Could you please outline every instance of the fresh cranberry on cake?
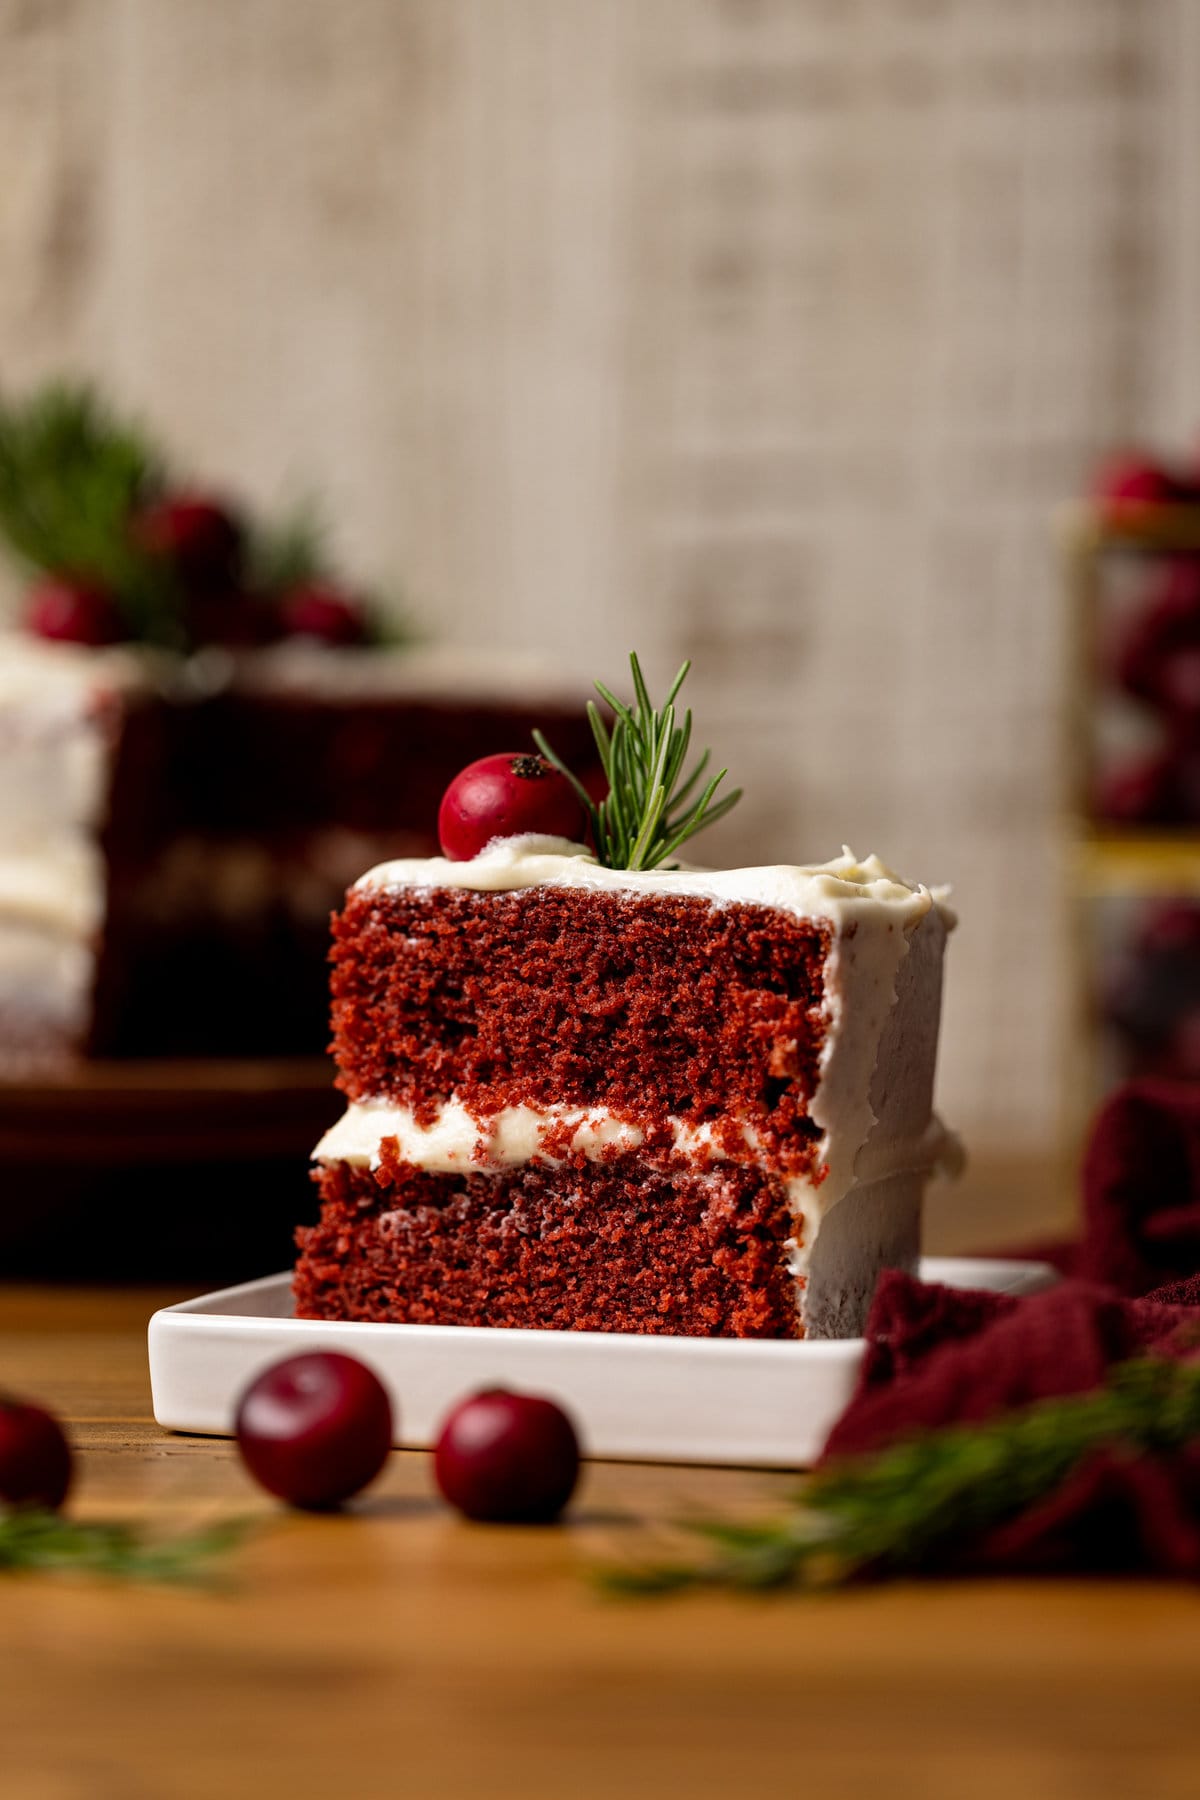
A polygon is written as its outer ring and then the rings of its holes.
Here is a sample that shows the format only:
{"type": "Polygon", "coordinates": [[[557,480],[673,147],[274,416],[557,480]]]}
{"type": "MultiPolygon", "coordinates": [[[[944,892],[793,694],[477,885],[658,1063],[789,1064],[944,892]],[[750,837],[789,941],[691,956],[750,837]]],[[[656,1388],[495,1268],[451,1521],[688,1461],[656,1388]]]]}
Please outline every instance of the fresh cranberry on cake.
{"type": "Polygon", "coordinates": [[[297,1234],[296,1309],[301,1317],[663,1334],[791,1338],[856,1334],[881,1268],[915,1266],[922,1190],[950,1145],[931,1108],[944,942],[952,919],[943,897],[847,850],[830,864],[709,870],[680,863],[683,844],[737,803],[703,756],[688,768],[691,715],[675,716],[686,663],[660,709],[652,706],[635,657],[630,706],[597,684],[614,717],[610,729],[592,707],[593,732],[610,787],[598,805],[537,732],[537,750],[566,780],[588,822],[590,846],[544,835],[496,836],[474,857],[384,862],[357,881],[334,925],[332,1033],[347,1111],[316,1148],[320,1220],[297,1234]]]}
{"type": "Polygon", "coordinates": [[[543,754],[525,751],[502,753],[482,758],[466,767],[448,787],[439,808],[438,833],[444,856],[451,861],[471,860],[496,838],[535,835],[579,841],[587,828],[584,810],[567,776],[555,769],[543,754]]]}

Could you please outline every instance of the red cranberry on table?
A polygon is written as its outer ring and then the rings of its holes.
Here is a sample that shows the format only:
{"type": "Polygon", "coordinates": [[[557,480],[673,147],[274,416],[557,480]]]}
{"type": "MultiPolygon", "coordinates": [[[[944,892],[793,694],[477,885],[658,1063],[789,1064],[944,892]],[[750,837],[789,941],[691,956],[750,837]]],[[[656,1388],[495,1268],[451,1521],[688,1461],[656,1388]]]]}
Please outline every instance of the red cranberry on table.
{"type": "Polygon", "coordinates": [[[469,1518],[480,1522],[549,1523],[558,1517],[573,1493],[579,1474],[580,1450],[576,1432],[567,1414],[555,1403],[543,1398],[496,1389],[482,1391],[457,1405],[443,1424],[435,1448],[434,1470],[438,1488],[446,1500],[469,1518]]]}
{"type": "Polygon", "coordinates": [[[72,1456],[66,1436],[55,1418],[41,1407],[0,1395],[0,1506],[34,1506],[57,1510],[64,1502],[72,1479],[72,1456]]]}
{"type": "Polygon", "coordinates": [[[249,1385],[238,1406],[235,1428],[239,1450],[250,1473],[266,1489],[295,1506],[315,1510],[332,1509],[361,1490],[380,1472],[392,1445],[394,1422],[389,1395],[375,1373],[354,1358],[337,1352],[312,1352],[287,1358],[269,1367],[249,1385]]]}
{"type": "Polygon", "coordinates": [[[438,834],[444,856],[453,861],[470,861],[495,838],[526,834],[536,834],[580,841],[587,827],[582,807],[568,780],[536,752],[508,752],[485,757],[467,766],[447,788],[439,809],[438,834]]]}
{"type": "Polygon", "coordinates": [[[98,587],[64,578],[50,577],[38,583],[30,592],[24,617],[26,630],[45,639],[101,648],[121,641],[126,635],[121,615],[111,596],[98,587]]]}
{"type": "Polygon", "coordinates": [[[333,584],[309,583],[291,589],[283,594],[279,602],[280,625],[285,635],[308,637],[333,646],[351,646],[363,643],[366,633],[366,621],[363,609],[358,602],[333,584]]]}
{"type": "Polygon", "coordinates": [[[183,492],[169,495],[140,509],[132,521],[132,534],[139,547],[149,555],[169,562],[187,585],[201,585],[232,580],[240,563],[244,544],[244,530],[232,510],[218,500],[203,494],[183,492]]]}

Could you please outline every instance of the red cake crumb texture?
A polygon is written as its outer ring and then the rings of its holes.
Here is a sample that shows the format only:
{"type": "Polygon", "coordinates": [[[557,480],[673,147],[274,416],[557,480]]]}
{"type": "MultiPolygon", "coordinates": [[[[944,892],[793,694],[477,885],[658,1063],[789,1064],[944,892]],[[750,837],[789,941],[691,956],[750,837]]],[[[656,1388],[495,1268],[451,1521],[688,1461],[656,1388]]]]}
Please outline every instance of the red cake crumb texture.
{"type": "Polygon", "coordinates": [[[320,1172],[323,1209],[318,1225],[297,1233],[301,1252],[295,1279],[296,1316],[411,1323],[712,1336],[787,1338],[801,1335],[794,1280],[786,1268],[787,1241],[796,1229],[780,1183],[749,1167],[717,1162],[703,1169],[670,1154],[593,1163],[577,1157],[566,1169],[535,1162],[504,1174],[432,1175],[398,1161],[395,1140],[385,1140],[377,1172],[336,1162],[320,1172]]]}
{"type": "Polygon", "coordinates": [[[409,1106],[426,1125],[452,1095],[479,1118],[515,1105],[603,1107],[653,1127],[671,1116],[694,1126],[738,1120],[758,1133],[758,1153],[784,1175],[812,1174],[817,1131],[806,1111],[816,1087],[826,1027],[822,971],[830,940],[824,924],[746,905],[717,906],[698,896],[655,897],[539,887],[508,893],[368,887],[353,890],[334,927],[333,1022],[340,1085],[352,1101],[383,1099],[409,1106]]]}

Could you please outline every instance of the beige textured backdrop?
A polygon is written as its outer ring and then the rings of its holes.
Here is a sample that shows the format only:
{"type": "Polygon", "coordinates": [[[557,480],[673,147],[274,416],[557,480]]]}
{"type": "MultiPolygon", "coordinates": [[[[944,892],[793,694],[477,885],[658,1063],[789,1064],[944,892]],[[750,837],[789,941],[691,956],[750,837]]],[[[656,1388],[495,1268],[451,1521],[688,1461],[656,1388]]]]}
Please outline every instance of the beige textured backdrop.
{"type": "Polygon", "coordinates": [[[945,1112],[979,1143],[1043,1144],[1058,1127],[1063,950],[1056,861],[1062,640],[1047,518],[1102,444],[1135,432],[1182,442],[1200,422],[1200,8],[1191,0],[240,0],[0,0],[0,381],[17,386],[60,367],[90,371],[145,410],[200,472],[267,498],[289,483],[325,494],[348,560],[372,575],[400,575],[416,612],[448,638],[542,646],[611,680],[634,642],[661,678],[684,651],[698,659],[692,693],[709,736],[752,795],[712,847],[724,858],[789,859],[873,846],[912,874],[955,884],[964,920],[953,958],[942,1085],[945,1112]]]}

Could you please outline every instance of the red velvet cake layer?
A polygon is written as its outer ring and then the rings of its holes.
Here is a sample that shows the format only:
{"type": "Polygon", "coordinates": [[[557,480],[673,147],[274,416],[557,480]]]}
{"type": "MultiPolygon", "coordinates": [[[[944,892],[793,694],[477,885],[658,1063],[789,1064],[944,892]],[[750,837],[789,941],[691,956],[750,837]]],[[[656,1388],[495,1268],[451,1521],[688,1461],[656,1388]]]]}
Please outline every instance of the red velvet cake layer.
{"type": "Polygon", "coordinates": [[[334,927],[333,1044],[342,1086],[352,1100],[385,1099],[412,1107],[425,1122],[453,1095],[478,1115],[517,1105],[609,1108],[627,1118],[750,1123],[789,1174],[808,1168],[817,1131],[807,1118],[826,1027],[822,971],[829,944],[824,925],[741,904],[719,907],[697,896],[650,897],[544,887],[505,893],[413,888],[353,890],[334,927]]]}
{"type": "Polygon", "coordinates": [[[300,1251],[294,1286],[299,1317],[455,1325],[772,1338],[800,1336],[795,1285],[786,1268],[786,1241],[795,1229],[779,1185],[746,1168],[716,1163],[703,1171],[666,1157],[655,1163],[641,1156],[554,1168],[534,1163],[503,1174],[429,1175],[388,1159],[377,1173],[338,1162],[319,1172],[322,1206],[319,1224],[296,1233],[300,1251]]]}

